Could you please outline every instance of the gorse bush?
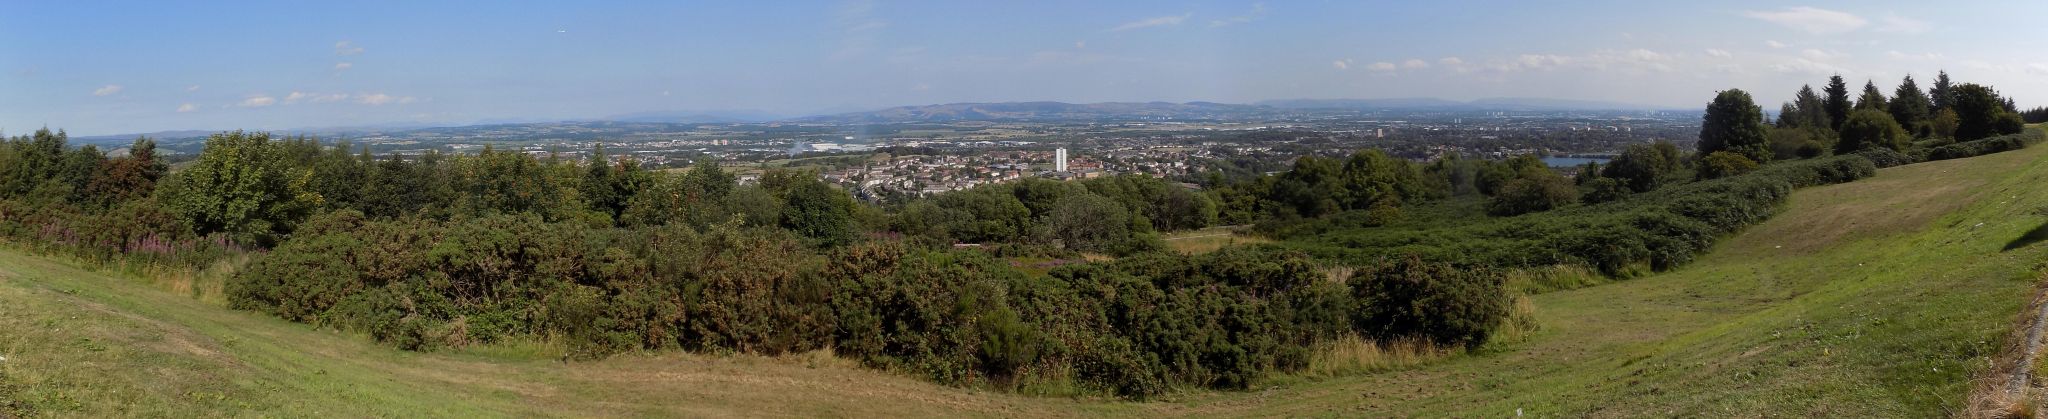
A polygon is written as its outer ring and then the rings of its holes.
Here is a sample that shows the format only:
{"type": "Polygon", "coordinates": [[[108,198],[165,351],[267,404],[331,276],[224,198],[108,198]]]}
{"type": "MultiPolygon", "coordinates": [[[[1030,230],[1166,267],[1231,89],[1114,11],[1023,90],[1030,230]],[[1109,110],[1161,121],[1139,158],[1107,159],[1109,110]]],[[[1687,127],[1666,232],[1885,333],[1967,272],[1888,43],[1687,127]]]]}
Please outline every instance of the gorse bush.
{"type": "MultiPolygon", "coordinates": [[[[1270,371],[1300,371],[1315,343],[1349,332],[1387,338],[1423,338],[1442,345],[1478,345],[1498,318],[1483,302],[1506,298],[1496,275],[1429,279],[1419,292],[1358,293],[1330,280],[1302,254],[1231,248],[1204,257],[1150,253],[1109,263],[1071,265],[1054,269],[1049,276],[1028,277],[982,251],[923,249],[894,241],[867,241],[824,253],[808,252],[803,238],[781,230],[718,225],[703,232],[677,226],[618,228],[545,221],[533,215],[503,215],[446,222],[415,218],[371,220],[351,210],[314,217],[291,239],[235,276],[227,288],[232,306],[367,334],[408,350],[492,342],[514,337],[559,338],[579,357],[660,348],[778,354],[829,347],[872,366],[909,371],[946,383],[1008,385],[1030,378],[1071,380],[1106,392],[1145,398],[1175,386],[1245,388],[1270,371]],[[1401,317],[1375,317],[1356,314],[1378,306],[1400,307],[1401,317]],[[1422,307],[1460,307],[1439,312],[1422,307]]],[[[1353,278],[1352,287],[1374,287],[1382,278],[1353,278]]],[[[1418,276],[1463,272],[1434,265],[1418,276]]]]}

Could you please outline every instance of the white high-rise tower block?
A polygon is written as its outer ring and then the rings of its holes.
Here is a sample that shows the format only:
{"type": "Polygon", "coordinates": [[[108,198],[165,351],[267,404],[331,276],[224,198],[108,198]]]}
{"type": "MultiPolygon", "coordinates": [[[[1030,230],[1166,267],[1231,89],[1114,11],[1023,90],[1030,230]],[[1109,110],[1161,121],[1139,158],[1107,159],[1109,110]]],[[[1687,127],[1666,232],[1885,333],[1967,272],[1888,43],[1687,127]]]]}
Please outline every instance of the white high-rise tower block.
{"type": "Polygon", "coordinates": [[[1068,170],[1067,159],[1067,150],[1064,148],[1056,148],[1055,165],[1055,171],[1064,172],[1068,170]]]}

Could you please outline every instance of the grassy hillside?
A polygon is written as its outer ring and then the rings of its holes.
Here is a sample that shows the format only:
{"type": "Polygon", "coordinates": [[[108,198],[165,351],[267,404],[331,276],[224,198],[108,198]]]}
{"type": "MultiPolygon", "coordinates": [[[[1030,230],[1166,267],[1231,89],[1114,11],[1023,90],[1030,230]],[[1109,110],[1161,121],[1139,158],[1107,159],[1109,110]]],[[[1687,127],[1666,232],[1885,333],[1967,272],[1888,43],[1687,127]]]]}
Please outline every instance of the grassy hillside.
{"type": "Polygon", "coordinates": [[[1729,240],[1695,263],[1666,274],[1532,297],[1543,329],[1524,340],[1408,370],[1333,378],[1282,377],[1247,392],[1193,392],[1147,403],[1040,398],[945,387],[859,368],[822,354],[782,358],[669,354],[619,356],[605,361],[563,364],[540,345],[515,345],[455,353],[411,353],[253,313],[230,311],[133,280],[89,272],[58,261],[0,250],[0,411],[70,416],[207,414],[509,416],[657,415],[1052,416],[1083,414],[1176,415],[1446,415],[1636,416],[1762,414],[1849,416],[1932,416],[1960,409],[1974,372],[1983,369],[2035,286],[2048,244],[2005,248],[2047,220],[2048,196],[2037,187],[2048,180],[2048,147],[1887,169],[1874,179],[1797,191],[1784,213],[1729,240]]]}

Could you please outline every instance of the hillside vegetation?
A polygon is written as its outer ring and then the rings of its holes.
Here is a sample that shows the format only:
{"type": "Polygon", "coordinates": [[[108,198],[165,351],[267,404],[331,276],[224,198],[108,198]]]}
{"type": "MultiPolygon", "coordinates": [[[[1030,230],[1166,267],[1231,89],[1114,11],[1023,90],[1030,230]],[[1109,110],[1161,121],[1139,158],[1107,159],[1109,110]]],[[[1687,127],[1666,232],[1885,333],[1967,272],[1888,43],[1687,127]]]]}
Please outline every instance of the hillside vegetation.
{"type": "Polygon", "coordinates": [[[1539,332],[1418,367],[1339,377],[1278,376],[1251,392],[1179,390],[1151,402],[1035,397],[930,384],[911,377],[867,370],[819,351],[771,357],[745,355],[633,354],[567,365],[557,360],[564,349],[517,341],[424,353],[397,350],[354,335],[220,307],[131,277],[82,270],[75,263],[0,251],[0,405],[11,414],[81,415],[400,415],[461,416],[732,414],[944,416],[1173,415],[1509,415],[1580,416],[1781,414],[1833,416],[1930,416],[1954,412],[2037,283],[2045,247],[2018,240],[2043,223],[2048,200],[2036,187],[2048,179],[2048,149],[2033,149],[1882,169],[1871,179],[1793,191],[1779,215],[1720,242],[1694,263],[1629,281],[1532,296],[1539,332]]]}

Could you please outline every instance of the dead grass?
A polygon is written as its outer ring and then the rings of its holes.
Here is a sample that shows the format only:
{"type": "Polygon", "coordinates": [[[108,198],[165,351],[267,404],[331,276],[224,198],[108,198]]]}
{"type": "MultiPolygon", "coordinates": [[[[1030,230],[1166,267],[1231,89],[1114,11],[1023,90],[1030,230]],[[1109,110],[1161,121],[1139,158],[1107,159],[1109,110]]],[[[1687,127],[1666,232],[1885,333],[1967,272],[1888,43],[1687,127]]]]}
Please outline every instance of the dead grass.
{"type": "Polygon", "coordinates": [[[1311,355],[1305,374],[1315,376],[1331,377],[1365,373],[1389,371],[1419,365],[1438,360],[1445,359],[1458,352],[1455,348],[1445,348],[1422,339],[1401,339],[1385,342],[1376,341],[1353,334],[1346,334],[1336,339],[1318,344],[1311,355]]]}

